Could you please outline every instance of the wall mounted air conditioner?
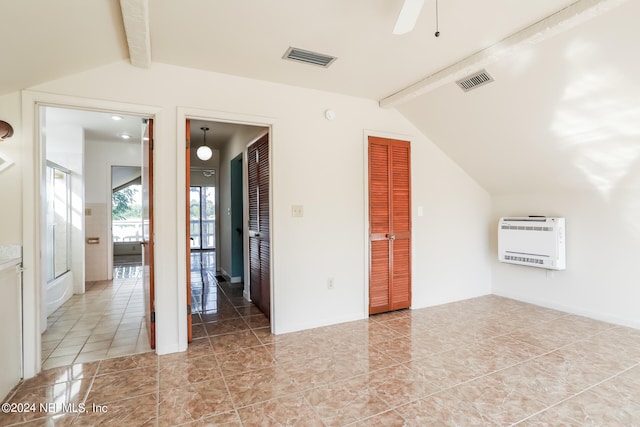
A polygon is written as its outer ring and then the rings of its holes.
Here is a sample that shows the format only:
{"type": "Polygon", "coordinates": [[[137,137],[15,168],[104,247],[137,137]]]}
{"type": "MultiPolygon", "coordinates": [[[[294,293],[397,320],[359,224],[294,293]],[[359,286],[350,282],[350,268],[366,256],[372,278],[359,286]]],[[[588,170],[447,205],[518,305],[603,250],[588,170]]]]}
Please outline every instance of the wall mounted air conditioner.
{"type": "Polygon", "coordinates": [[[566,269],[565,244],[565,218],[535,217],[505,217],[500,219],[498,227],[498,256],[500,262],[510,263],[554,270],[562,270],[566,269]]]}

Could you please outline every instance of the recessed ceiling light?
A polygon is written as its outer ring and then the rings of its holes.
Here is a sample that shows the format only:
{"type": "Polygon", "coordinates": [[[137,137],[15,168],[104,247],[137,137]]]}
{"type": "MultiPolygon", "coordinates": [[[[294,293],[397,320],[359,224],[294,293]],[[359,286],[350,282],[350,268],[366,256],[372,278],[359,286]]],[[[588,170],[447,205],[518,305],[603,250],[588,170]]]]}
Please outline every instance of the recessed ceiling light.
{"type": "Polygon", "coordinates": [[[112,115],[111,118],[115,121],[119,121],[123,119],[121,116],[116,115],[112,115]]]}
{"type": "Polygon", "coordinates": [[[127,140],[131,138],[131,136],[127,134],[122,134],[120,135],[122,139],[127,140]]]}

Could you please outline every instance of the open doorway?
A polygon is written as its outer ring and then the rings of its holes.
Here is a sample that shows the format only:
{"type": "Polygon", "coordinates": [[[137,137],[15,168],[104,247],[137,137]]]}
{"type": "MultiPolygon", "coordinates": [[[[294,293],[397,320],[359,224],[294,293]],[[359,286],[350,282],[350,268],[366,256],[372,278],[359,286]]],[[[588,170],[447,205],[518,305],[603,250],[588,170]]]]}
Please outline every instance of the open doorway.
{"type": "Polygon", "coordinates": [[[142,265],[142,193],[141,166],[111,166],[111,184],[112,188],[111,199],[111,231],[113,248],[112,257],[114,267],[132,266],[133,267],[142,265]]]}
{"type": "Polygon", "coordinates": [[[39,112],[42,127],[41,144],[50,178],[46,178],[48,202],[42,206],[40,214],[43,232],[40,240],[43,251],[55,253],[52,270],[43,259],[42,272],[52,271],[53,275],[43,274],[41,289],[41,359],[43,369],[131,354],[151,350],[144,322],[145,307],[142,287],[143,281],[139,231],[141,221],[138,188],[141,180],[149,180],[142,169],[143,133],[149,120],[139,116],[41,105],[39,112]],[[126,268],[113,260],[121,255],[121,249],[128,251],[126,268]],[[127,246],[121,248],[116,247],[114,239],[127,246]],[[65,217],[67,226],[63,229],[65,217]]]}
{"type": "MultiPolygon", "coordinates": [[[[187,219],[189,223],[186,236],[189,253],[187,260],[187,290],[190,307],[189,319],[191,326],[190,341],[208,337],[214,343],[220,337],[235,333],[241,335],[251,329],[258,333],[270,333],[269,312],[264,313],[251,301],[246,271],[249,261],[248,205],[245,201],[248,193],[245,158],[248,146],[270,132],[268,127],[245,124],[193,119],[186,122],[188,147],[185,161],[187,168],[186,191],[188,195],[187,219]],[[197,153],[203,145],[211,149],[211,157],[199,157],[197,153]],[[200,184],[208,174],[213,184],[206,185],[200,184]]],[[[263,199],[263,209],[269,209],[267,199],[263,199]]]]}

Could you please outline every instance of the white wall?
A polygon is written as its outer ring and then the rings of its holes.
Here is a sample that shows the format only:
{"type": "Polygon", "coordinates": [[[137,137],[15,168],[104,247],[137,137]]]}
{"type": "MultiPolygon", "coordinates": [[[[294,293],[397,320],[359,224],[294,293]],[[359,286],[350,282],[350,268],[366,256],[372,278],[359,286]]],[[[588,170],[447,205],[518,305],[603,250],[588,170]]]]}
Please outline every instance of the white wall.
{"type": "Polygon", "coordinates": [[[70,97],[116,102],[139,110],[145,105],[158,109],[155,126],[155,162],[156,210],[156,298],[158,338],[157,351],[162,354],[186,348],[185,270],[179,253],[184,197],[180,174],[184,148],[183,118],[175,113],[185,106],[203,111],[211,119],[231,115],[252,117],[252,121],[272,125],[273,297],[275,306],[274,329],[278,333],[365,317],[367,308],[365,206],[365,131],[403,135],[412,140],[413,204],[424,208],[424,217],[414,216],[414,306],[418,307],[488,293],[491,288],[491,272],[486,261],[489,246],[485,220],[489,214],[489,195],[396,111],[380,109],[375,101],[154,63],[148,71],[133,67],[126,63],[118,63],[32,88],[38,91],[70,97]],[[291,218],[291,204],[304,204],[305,217],[291,218]],[[338,113],[335,121],[326,121],[323,113],[329,107],[338,113]],[[335,278],[335,288],[329,291],[325,285],[328,277],[335,278]]]}
{"type": "Polygon", "coordinates": [[[491,225],[493,269],[493,293],[533,303],[628,326],[640,327],[640,311],[637,306],[640,299],[640,287],[638,281],[640,269],[640,199],[637,192],[627,188],[605,194],[595,190],[538,194],[504,195],[493,197],[493,212],[491,225]],[[497,221],[502,216],[523,216],[527,215],[561,216],[566,218],[566,242],[567,268],[563,271],[546,272],[542,269],[497,263],[497,221]]]}
{"type": "Polygon", "coordinates": [[[413,301],[416,308],[441,304],[491,293],[491,270],[489,246],[490,236],[487,225],[490,221],[491,202],[486,192],[432,143],[412,145],[412,182],[414,213],[414,257],[413,262],[414,274],[413,301]],[[424,218],[416,217],[419,206],[424,210],[424,218]]]}
{"type": "Polygon", "coordinates": [[[91,140],[86,143],[85,161],[86,165],[85,183],[86,193],[86,208],[90,214],[85,216],[86,237],[97,237],[101,240],[99,244],[85,244],[86,281],[111,280],[112,241],[109,228],[111,223],[111,166],[141,166],[141,157],[142,149],[140,143],[110,142],[91,140]]]}

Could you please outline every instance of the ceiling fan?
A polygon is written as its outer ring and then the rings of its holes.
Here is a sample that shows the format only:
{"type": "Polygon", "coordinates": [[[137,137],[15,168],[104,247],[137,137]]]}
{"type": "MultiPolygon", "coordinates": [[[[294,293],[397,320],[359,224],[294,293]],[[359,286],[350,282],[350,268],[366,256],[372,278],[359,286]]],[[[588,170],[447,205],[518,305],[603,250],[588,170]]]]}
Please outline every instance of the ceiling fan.
{"type": "MultiPolygon", "coordinates": [[[[399,35],[405,34],[413,30],[424,5],[424,0],[404,0],[404,2],[397,19],[392,34],[399,35]]],[[[437,7],[438,5],[436,0],[436,32],[434,36],[439,37],[440,34],[437,28],[437,14],[438,16],[437,7]]]]}

